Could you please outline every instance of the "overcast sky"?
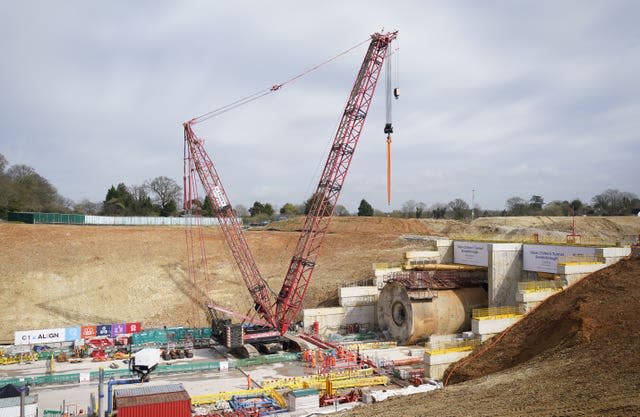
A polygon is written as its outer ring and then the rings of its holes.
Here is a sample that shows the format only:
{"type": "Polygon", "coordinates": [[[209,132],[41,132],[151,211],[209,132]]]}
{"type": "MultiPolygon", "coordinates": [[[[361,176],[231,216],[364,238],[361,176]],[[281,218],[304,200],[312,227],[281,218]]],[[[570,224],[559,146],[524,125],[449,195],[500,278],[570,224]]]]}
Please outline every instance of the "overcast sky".
{"type": "MultiPolygon", "coordinates": [[[[508,197],[542,195],[545,200],[580,198],[586,200],[610,187],[640,194],[640,1],[414,1],[219,2],[209,1],[3,1],[0,6],[0,151],[11,164],[27,164],[51,181],[61,195],[76,200],[102,201],[111,184],[137,185],[163,174],[182,184],[183,142],[182,122],[284,80],[364,40],[380,29],[399,29],[398,72],[402,98],[394,102],[393,209],[410,199],[430,204],[462,198],[470,202],[473,189],[482,208],[502,209],[508,197]]],[[[195,127],[217,167],[232,203],[249,206],[256,200],[281,206],[286,202],[300,203],[314,191],[318,174],[367,45],[264,98],[195,127]]],[[[384,86],[382,78],[339,202],[356,211],[360,199],[366,198],[375,207],[386,211],[384,111],[384,86]]]]}

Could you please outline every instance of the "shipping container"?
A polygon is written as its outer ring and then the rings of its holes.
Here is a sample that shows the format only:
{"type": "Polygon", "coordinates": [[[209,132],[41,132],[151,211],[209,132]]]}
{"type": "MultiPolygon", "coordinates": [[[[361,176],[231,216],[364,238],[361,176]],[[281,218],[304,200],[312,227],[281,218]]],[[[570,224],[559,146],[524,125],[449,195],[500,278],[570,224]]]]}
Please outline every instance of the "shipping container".
{"type": "Polygon", "coordinates": [[[145,386],[133,388],[123,388],[115,390],[114,395],[114,406],[117,413],[118,417],[191,417],[191,400],[189,395],[181,384],[170,384],[172,385],[154,386],[145,386]]]}

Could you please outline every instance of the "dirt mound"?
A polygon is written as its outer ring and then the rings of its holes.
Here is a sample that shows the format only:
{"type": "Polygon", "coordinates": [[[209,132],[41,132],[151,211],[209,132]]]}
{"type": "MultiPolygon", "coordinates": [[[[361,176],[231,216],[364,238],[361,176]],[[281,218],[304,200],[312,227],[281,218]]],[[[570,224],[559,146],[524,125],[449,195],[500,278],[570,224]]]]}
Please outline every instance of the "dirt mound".
{"type": "MultiPolygon", "coordinates": [[[[533,239],[534,233],[542,242],[555,243],[566,243],[566,235],[573,232],[574,217],[525,216],[523,217],[493,217],[479,218],[473,221],[466,230],[460,230],[461,235],[473,238],[476,234],[481,238],[487,238],[512,241],[525,241],[533,239]]],[[[640,218],[631,216],[623,217],[575,217],[575,223],[576,233],[580,235],[580,242],[585,244],[608,245],[615,245],[619,243],[628,244],[634,242],[640,232],[640,218]]]]}
{"type": "Polygon", "coordinates": [[[502,338],[452,372],[451,381],[465,381],[428,394],[412,396],[409,402],[406,398],[391,399],[382,403],[356,409],[344,415],[352,417],[373,417],[395,415],[407,417],[434,415],[439,417],[470,416],[640,416],[640,332],[636,329],[640,312],[640,258],[624,261],[587,277],[567,290],[549,299],[505,334],[502,338]]]}
{"type": "MultiPolygon", "coordinates": [[[[416,219],[404,219],[384,217],[336,217],[332,219],[329,233],[361,233],[368,234],[372,233],[385,235],[390,234],[395,235],[407,233],[422,234],[427,235],[433,232],[430,227],[420,220],[416,219]]],[[[305,219],[301,217],[297,217],[292,219],[271,223],[265,230],[282,231],[294,231],[299,232],[303,225],[305,219]]]]}
{"type": "Polygon", "coordinates": [[[570,288],[552,297],[502,335],[453,369],[448,379],[450,384],[476,378],[512,367],[551,350],[589,344],[593,345],[604,342],[619,341],[623,343],[632,340],[640,341],[637,325],[640,311],[640,259],[628,259],[588,276],[570,288]]]}

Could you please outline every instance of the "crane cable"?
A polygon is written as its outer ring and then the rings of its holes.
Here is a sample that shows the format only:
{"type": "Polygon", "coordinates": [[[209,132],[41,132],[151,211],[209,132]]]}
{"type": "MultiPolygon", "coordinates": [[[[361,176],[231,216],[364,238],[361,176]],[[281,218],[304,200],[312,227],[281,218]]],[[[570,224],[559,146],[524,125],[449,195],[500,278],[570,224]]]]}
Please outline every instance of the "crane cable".
{"type": "Polygon", "coordinates": [[[370,41],[370,37],[335,56],[324,61],[283,82],[261,90],[232,102],[228,104],[196,117],[192,119],[189,123],[196,124],[207,120],[249,103],[272,93],[279,90],[284,86],[308,74],[333,61],[357,48],[370,41]]]}

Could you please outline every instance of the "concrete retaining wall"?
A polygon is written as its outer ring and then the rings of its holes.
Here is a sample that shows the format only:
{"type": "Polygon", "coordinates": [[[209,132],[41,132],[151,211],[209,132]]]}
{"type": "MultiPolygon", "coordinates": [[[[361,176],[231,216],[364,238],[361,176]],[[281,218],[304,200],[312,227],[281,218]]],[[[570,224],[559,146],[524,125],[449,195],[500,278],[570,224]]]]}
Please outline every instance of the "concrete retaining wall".
{"type": "Polygon", "coordinates": [[[506,306],[515,304],[518,287],[517,286],[522,274],[522,244],[516,243],[495,243],[489,245],[488,252],[489,257],[488,278],[488,303],[489,307],[495,307],[506,306]]]}

